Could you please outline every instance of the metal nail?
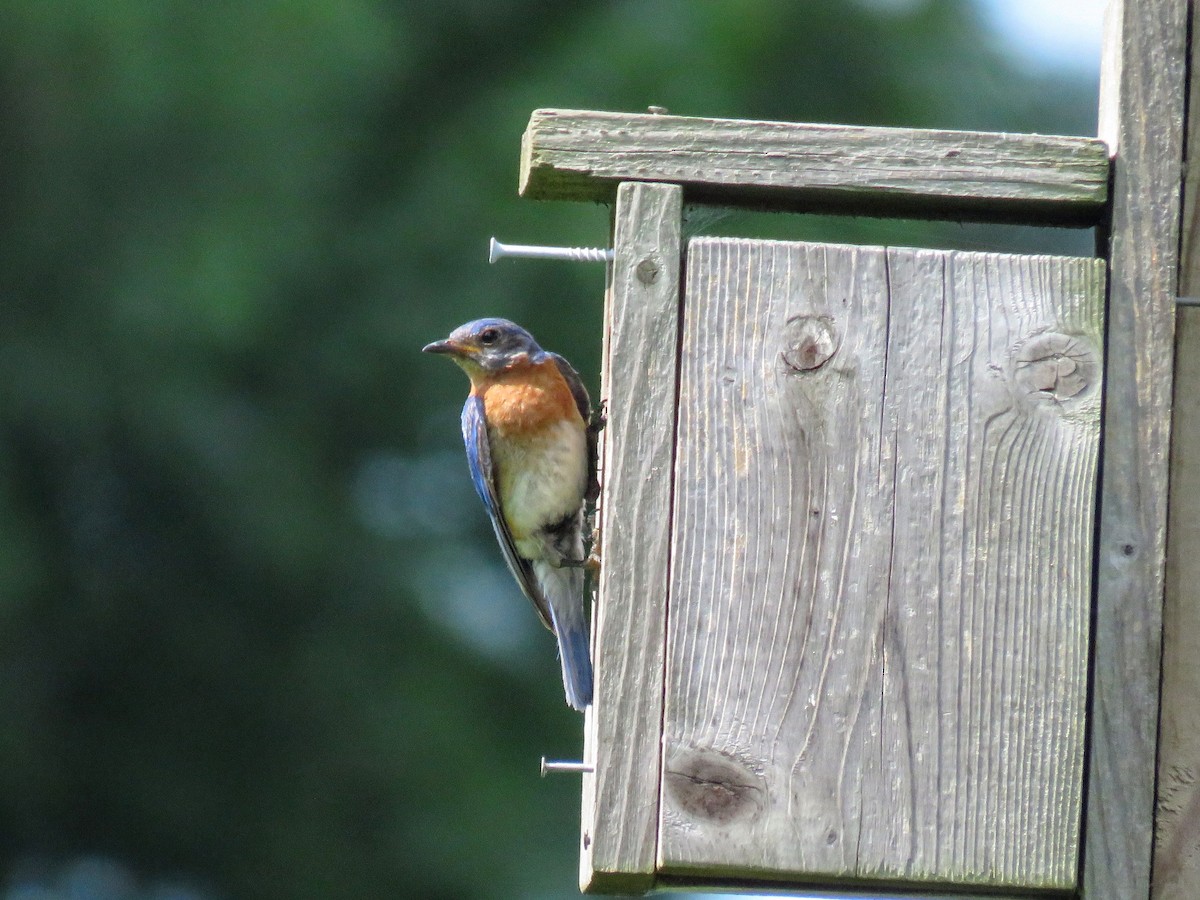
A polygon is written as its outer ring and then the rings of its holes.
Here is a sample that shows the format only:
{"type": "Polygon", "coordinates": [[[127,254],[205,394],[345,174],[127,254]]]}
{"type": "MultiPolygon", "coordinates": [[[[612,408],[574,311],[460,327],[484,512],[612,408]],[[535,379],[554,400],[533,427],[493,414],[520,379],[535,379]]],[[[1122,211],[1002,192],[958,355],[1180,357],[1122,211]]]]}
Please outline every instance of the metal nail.
{"type": "Polygon", "coordinates": [[[592,262],[607,262],[613,259],[614,253],[613,249],[597,248],[537,246],[531,245],[505,244],[492,237],[489,246],[489,263],[495,263],[499,258],[512,257],[592,262]]]}
{"type": "Polygon", "coordinates": [[[594,771],[594,767],[590,764],[578,761],[549,760],[543,756],[540,762],[540,769],[541,777],[545,777],[549,773],[590,773],[594,771]]]}

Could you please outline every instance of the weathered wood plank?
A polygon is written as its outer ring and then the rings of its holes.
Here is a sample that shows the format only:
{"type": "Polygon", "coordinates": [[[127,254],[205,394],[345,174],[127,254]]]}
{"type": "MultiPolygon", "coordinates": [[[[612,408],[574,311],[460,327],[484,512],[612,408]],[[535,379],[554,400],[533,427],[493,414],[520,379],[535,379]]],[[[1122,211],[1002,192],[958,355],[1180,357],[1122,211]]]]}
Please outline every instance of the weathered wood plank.
{"type": "Polygon", "coordinates": [[[792,872],[853,877],[859,840],[862,759],[880,717],[876,643],[886,598],[887,564],[871,552],[891,529],[887,453],[881,434],[887,315],[883,252],[815,245],[693,240],[689,248],[684,313],[668,646],[660,864],[667,870],[755,878],[792,872]]]}
{"type": "Polygon", "coordinates": [[[868,772],[864,793],[881,798],[860,850],[860,872],[900,873],[913,880],[1070,889],[1076,882],[1080,832],[1093,528],[1100,402],[1103,262],[1095,260],[891,250],[888,255],[891,321],[886,385],[888,428],[896,434],[891,577],[883,644],[883,729],[878,768],[868,772]]]}
{"type": "Polygon", "coordinates": [[[1095,623],[1093,691],[1083,879],[1086,900],[1138,900],[1149,896],[1160,670],[1172,378],[1187,13],[1185,0],[1113,1],[1102,75],[1100,111],[1101,135],[1115,151],[1109,243],[1109,323],[1095,623]]]}
{"type": "MultiPolygon", "coordinates": [[[[1152,896],[1158,900],[1193,900],[1200,895],[1200,609],[1195,586],[1200,583],[1200,309],[1180,306],[1176,313],[1176,332],[1163,627],[1162,684],[1152,896]]],[[[1184,166],[1179,277],[1179,292],[1190,297],[1200,293],[1200,163],[1196,148],[1200,147],[1200,41],[1193,39],[1190,50],[1185,152],[1192,164],[1184,166]]]]}
{"type": "Polygon", "coordinates": [[[1094,138],[822,125],[545,109],[534,111],[523,137],[519,191],[526,198],[611,201],[619,181],[630,180],[674,182],[684,186],[688,201],[789,210],[1081,225],[1093,225],[1104,214],[1110,166],[1106,146],[1094,138]]]}
{"type": "MultiPolygon", "coordinates": [[[[1166,573],[1166,601],[1163,614],[1162,708],[1160,733],[1152,897],[1158,900],[1194,900],[1200,896],[1200,604],[1195,586],[1200,583],[1200,309],[1180,309],[1177,318],[1175,380],[1171,448],[1169,513],[1166,573]]],[[[1183,244],[1186,264],[1181,273],[1187,290],[1200,289],[1200,257],[1195,255],[1194,234],[1183,244]]],[[[1196,227],[1195,209],[1184,215],[1190,228],[1196,227]]],[[[1184,200],[1195,202],[1194,188],[1190,188],[1184,200]]]]}
{"type": "Polygon", "coordinates": [[[690,243],[683,330],[659,854],[664,875],[756,880],[807,874],[813,883],[983,885],[993,889],[1072,888],[1077,873],[1095,469],[1099,423],[1102,263],[1095,261],[704,239],[690,243]]]}
{"type": "MultiPolygon", "coordinates": [[[[904,885],[881,886],[876,882],[856,886],[850,885],[827,890],[819,886],[803,887],[802,900],[849,900],[854,897],[863,900],[882,900],[889,897],[898,900],[995,900],[1030,900],[1030,894],[1016,895],[989,891],[985,894],[937,890],[933,892],[927,892],[904,885]]],[[[705,882],[705,888],[720,892],[738,892],[737,896],[766,894],[774,898],[784,889],[777,883],[766,881],[715,880],[705,882]]],[[[658,879],[657,886],[666,895],[670,892],[697,888],[693,878],[663,875],[658,879]]],[[[1043,900],[1054,895],[1038,894],[1043,900]]],[[[784,896],[793,896],[789,889],[784,896]]]]}
{"type": "Polygon", "coordinates": [[[606,355],[603,376],[608,422],[604,434],[601,569],[595,620],[595,701],[588,713],[585,730],[585,758],[593,762],[594,774],[584,776],[581,870],[582,890],[603,893],[647,891],[653,885],[655,861],[664,644],[669,543],[668,529],[674,447],[677,331],[680,287],[682,192],[677,186],[628,183],[619,188],[614,223],[614,250],[606,308],[606,355]]]}

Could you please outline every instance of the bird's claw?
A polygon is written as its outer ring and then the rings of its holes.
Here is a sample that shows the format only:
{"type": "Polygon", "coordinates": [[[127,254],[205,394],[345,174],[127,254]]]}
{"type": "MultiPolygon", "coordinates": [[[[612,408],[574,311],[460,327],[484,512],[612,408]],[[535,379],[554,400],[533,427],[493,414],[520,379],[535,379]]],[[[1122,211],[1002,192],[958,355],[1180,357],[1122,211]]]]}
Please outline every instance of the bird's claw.
{"type": "Polygon", "coordinates": [[[607,424],[607,417],[606,413],[607,401],[602,399],[595,410],[592,410],[587,426],[590,433],[597,434],[605,428],[607,424]]]}
{"type": "Polygon", "coordinates": [[[564,556],[552,564],[557,568],[577,568],[584,569],[594,574],[599,572],[601,564],[601,559],[597,548],[593,548],[589,555],[581,559],[575,559],[564,556]]]}
{"type": "Polygon", "coordinates": [[[601,567],[600,531],[593,529],[589,546],[589,552],[587,557],[584,561],[584,568],[588,570],[594,576],[598,575],[601,567]]]}

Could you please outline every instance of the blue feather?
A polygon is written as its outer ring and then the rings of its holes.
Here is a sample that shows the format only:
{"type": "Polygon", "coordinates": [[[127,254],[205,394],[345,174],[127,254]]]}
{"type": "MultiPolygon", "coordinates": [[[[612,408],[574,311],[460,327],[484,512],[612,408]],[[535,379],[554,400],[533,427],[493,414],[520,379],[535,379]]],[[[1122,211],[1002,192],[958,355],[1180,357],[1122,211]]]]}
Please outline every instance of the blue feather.
{"type": "Polygon", "coordinates": [[[563,682],[568,706],[581,711],[592,702],[593,678],[590,651],[589,631],[584,602],[583,572],[579,569],[555,568],[540,562],[534,562],[534,571],[546,598],[558,644],[563,682]]]}
{"type": "Polygon", "coordinates": [[[494,518],[499,514],[491,478],[490,452],[486,446],[486,429],[483,402],[480,397],[471,394],[464,405],[461,418],[462,433],[472,482],[490,517],[494,518]],[[488,459],[486,471],[481,461],[481,450],[488,459]]]}

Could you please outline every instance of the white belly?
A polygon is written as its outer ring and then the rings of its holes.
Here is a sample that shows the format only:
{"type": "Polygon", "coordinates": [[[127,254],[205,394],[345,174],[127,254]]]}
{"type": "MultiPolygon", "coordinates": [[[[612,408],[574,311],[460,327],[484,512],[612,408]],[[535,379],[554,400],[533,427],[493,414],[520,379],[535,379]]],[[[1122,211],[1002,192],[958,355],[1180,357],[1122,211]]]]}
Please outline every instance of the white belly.
{"type": "Polygon", "coordinates": [[[539,542],[530,538],[543,528],[558,522],[580,508],[587,481],[587,444],[584,430],[578,422],[565,421],[546,427],[531,437],[521,440],[491,438],[491,449],[498,480],[497,486],[501,505],[518,551],[529,559],[538,556],[539,542]]]}

